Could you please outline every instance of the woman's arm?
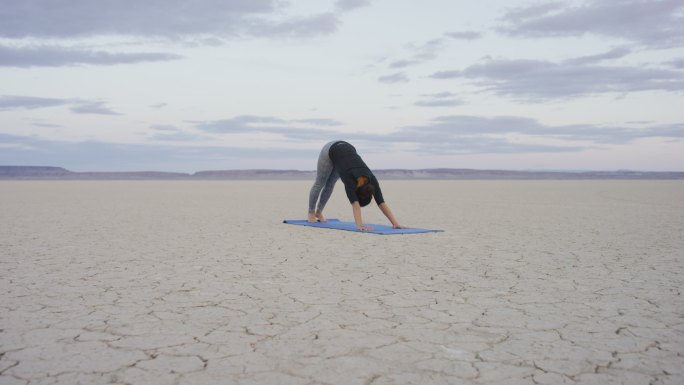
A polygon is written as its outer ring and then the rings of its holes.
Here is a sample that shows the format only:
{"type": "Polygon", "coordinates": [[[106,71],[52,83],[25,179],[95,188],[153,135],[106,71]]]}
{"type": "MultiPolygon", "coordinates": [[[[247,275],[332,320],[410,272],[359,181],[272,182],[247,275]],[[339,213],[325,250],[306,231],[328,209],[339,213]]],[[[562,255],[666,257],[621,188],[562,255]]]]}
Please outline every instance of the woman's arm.
{"type": "Polygon", "coordinates": [[[384,202],[379,205],[379,207],[382,212],[389,220],[394,228],[404,228],[404,226],[400,225],[397,221],[389,207],[385,202],[384,202]]]}
{"type": "Polygon", "coordinates": [[[370,226],[367,226],[363,225],[363,223],[361,213],[361,207],[359,202],[355,200],[352,204],[354,219],[358,230],[370,230],[374,229],[370,226]]]}

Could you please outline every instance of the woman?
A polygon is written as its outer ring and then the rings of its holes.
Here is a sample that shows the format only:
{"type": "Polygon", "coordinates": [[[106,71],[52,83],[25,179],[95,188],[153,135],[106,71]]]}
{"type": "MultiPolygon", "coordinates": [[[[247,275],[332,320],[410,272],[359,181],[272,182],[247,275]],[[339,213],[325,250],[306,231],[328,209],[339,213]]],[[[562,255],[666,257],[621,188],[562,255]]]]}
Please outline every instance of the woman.
{"type": "Polygon", "coordinates": [[[310,191],[309,199],[308,222],[327,221],[322,213],[325,206],[332,193],[334,186],[339,178],[343,181],[347,196],[352,206],[355,223],[358,230],[372,230],[372,227],[363,224],[361,213],[361,207],[368,205],[373,197],[383,213],[389,220],[394,228],[404,228],[396,220],[389,207],[384,201],[380,187],[376,178],[358,154],[352,145],[344,141],[331,141],[324,146],[319,156],[317,168],[317,177],[310,191]]]}

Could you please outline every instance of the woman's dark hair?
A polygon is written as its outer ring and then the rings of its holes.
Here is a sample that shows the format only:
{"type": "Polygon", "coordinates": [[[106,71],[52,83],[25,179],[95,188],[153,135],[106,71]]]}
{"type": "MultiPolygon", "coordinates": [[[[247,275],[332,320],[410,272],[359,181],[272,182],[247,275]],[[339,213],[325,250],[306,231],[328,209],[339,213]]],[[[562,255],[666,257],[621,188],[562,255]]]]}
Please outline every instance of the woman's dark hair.
{"type": "Polygon", "coordinates": [[[374,192],[374,187],[371,183],[367,183],[356,189],[356,194],[358,198],[360,206],[363,207],[370,203],[374,192]]]}

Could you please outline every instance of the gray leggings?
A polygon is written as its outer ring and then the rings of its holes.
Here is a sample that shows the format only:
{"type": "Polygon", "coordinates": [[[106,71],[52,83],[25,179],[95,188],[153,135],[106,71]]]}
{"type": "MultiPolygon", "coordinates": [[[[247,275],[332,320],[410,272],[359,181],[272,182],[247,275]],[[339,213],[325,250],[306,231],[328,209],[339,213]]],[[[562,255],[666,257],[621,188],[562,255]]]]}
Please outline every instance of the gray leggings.
{"type": "Polygon", "coordinates": [[[329,148],[338,141],[331,141],[324,146],[321,151],[318,159],[316,179],[310,191],[308,213],[314,213],[316,208],[317,211],[322,211],[327,203],[333,191],[335,184],[339,178],[339,174],[334,168],[334,166],[329,156],[329,148]],[[317,200],[319,205],[316,207],[317,200]]]}

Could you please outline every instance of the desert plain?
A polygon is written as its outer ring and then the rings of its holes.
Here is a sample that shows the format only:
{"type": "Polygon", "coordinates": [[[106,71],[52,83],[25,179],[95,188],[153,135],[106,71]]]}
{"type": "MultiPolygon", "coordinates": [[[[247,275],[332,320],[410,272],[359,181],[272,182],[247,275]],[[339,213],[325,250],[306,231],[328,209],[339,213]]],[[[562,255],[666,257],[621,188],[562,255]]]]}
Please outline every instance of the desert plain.
{"type": "MultiPolygon", "coordinates": [[[[407,226],[443,229],[443,233],[386,236],[285,225],[283,219],[304,219],[310,181],[1,181],[0,189],[0,384],[54,385],[95,384],[303,384],[385,385],[401,384],[684,384],[684,181],[605,181],[445,181],[381,180],[384,196],[400,222],[407,226]]],[[[329,218],[352,219],[351,209],[340,184],[325,212],[329,218]]],[[[373,203],[363,210],[366,223],[387,223],[373,203]]]]}

